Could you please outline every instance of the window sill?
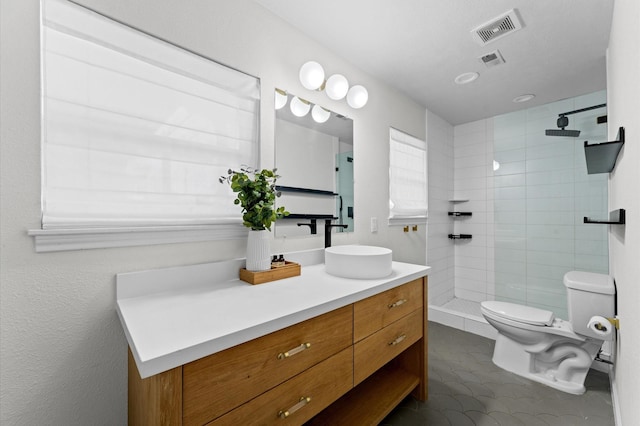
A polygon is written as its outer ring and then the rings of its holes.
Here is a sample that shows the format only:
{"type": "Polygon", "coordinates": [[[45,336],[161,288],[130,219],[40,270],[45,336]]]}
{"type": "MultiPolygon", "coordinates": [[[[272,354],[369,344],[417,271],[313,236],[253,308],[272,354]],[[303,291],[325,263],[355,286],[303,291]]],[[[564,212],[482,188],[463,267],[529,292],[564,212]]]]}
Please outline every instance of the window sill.
{"type": "Polygon", "coordinates": [[[419,217],[402,217],[388,218],[388,226],[403,226],[425,224],[428,222],[427,217],[421,216],[419,217]]]}
{"type": "Polygon", "coordinates": [[[242,224],[222,224],[220,225],[170,226],[146,227],[112,228],[77,229],[37,229],[28,231],[28,235],[34,237],[36,252],[48,252],[121,247],[178,243],[239,239],[246,238],[248,231],[242,224]]]}

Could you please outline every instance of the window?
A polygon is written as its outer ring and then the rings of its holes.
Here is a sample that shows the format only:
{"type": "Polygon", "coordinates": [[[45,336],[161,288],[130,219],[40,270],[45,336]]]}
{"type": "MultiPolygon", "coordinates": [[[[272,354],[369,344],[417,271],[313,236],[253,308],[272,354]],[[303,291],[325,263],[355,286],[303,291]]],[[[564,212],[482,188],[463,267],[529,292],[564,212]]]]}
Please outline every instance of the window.
{"type": "Polygon", "coordinates": [[[389,221],[390,225],[403,225],[411,223],[426,222],[427,216],[427,197],[428,193],[427,182],[427,155],[425,142],[390,127],[390,186],[389,191],[390,197],[389,202],[390,210],[389,221]]]}
{"type": "MultiPolygon", "coordinates": [[[[259,108],[259,80],[118,23],[70,2],[58,0],[43,0],[42,45],[42,186],[42,231],[58,230],[57,234],[76,233],[90,229],[102,234],[127,228],[144,232],[165,227],[173,232],[190,227],[227,230],[241,225],[240,211],[233,203],[234,194],[217,180],[230,168],[244,164],[256,166],[258,156],[259,108]]],[[[235,234],[222,231],[220,237],[226,238],[235,234]]],[[[32,232],[33,235],[47,235],[47,232],[32,232]]]]}

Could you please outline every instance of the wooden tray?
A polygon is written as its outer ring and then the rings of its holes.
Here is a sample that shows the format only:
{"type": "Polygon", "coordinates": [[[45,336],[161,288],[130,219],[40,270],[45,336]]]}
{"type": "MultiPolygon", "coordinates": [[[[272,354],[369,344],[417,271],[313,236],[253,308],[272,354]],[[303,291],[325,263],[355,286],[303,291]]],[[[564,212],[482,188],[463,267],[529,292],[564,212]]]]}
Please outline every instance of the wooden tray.
{"type": "Polygon", "coordinates": [[[270,270],[257,272],[249,271],[244,268],[240,269],[239,276],[240,279],[251,284],[260,284],[290,277],[301,275],[301,269],[300,264],[294,262],[286,261],[284,266],[272,266],[270,270]]]}

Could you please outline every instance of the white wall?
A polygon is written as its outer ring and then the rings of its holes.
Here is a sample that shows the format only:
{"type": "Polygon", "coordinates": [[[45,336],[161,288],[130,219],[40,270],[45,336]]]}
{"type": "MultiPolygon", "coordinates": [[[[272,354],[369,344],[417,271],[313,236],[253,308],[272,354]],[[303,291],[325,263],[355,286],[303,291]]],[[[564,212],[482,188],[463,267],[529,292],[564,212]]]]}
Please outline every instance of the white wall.
{"type": "MultiPolygon", "coordinates": [[[[244,257],[244,240],[36,254],[27,230],[40,227],[40,166],[39,3],[35,0],[2,0],[0,7],[1,52],[0,145],[0,326],[0,425],[53,424],[57,425],[126,424],[126,341],[115,312],[115,273],[198,263],[244,257]]],[[[262,91],[261,152],[263,168],[273,166],[274,87],[305,94],[308,99],[354,119],[355,193],[356,233],[335,235],[335,244],[358,242],[397,247],[398,259],[413,257],[425,263],[425,238],[406,237],[399,228],[391,230],[385,225],[388,212],[388,128],[392,126],[424,139],[425,133],[425,110],[403,95],[385,86],[301,34],[250,1],[166,0],[81,0],[86,4],[109,16],[261,78],[262,91]],[[370,103],[362,110],[351,110],[344,102],[330,101],[324,94],[304,90],[297,80],[299,66],[310,58],[321,62],[328,73],[339,72],[369,89],[370,103]],[[379,232],[369,233],[369,217],[378,217],[379,232]]],[[[276,253],[324,246],[321,234],[316,238],[274,241],[272,247],[276,253]]]]}
{"type": "Polygon", "coordinates": [[[616,350],[613,387],[618,426],[631,426],[637,424],[640,416],[640,336],[640,183],[640,85],[638,78],[640,71],[640,3],[635,0],[615,0],[614,12],[607,59],[609,139],[615,140],[618,127],[625,127],[627,138],[614,171],[610,176],[609,209],[625,208],[627,215],[626,226],[610,226],[609,240],[610,250],[610,272],[616,281],[618,315],[621,321],[616,350]]]}

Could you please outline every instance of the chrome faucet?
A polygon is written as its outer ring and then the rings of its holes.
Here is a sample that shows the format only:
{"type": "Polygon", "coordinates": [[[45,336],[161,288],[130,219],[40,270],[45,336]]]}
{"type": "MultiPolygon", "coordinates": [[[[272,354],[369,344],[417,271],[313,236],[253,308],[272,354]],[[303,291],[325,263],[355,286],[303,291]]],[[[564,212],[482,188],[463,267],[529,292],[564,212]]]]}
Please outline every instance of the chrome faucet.
{"type": "Polygon", "coordinates": [[[332,219],[326,219],[325,222],[325,230],[324,234],[325,238],[325,248],[331,246],[331,236],[332,228],[341,228],[345,229],[349,226],[346,224],[333,224],[331,223],[332,219]]]}

